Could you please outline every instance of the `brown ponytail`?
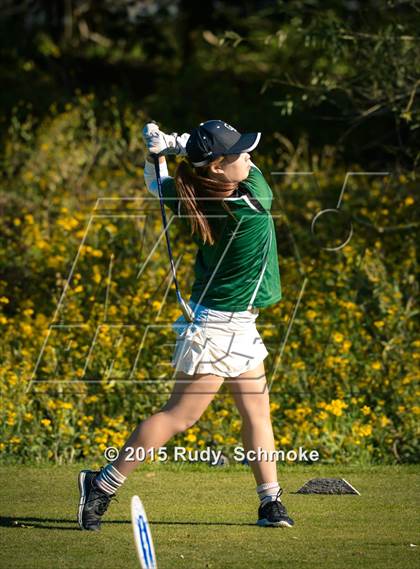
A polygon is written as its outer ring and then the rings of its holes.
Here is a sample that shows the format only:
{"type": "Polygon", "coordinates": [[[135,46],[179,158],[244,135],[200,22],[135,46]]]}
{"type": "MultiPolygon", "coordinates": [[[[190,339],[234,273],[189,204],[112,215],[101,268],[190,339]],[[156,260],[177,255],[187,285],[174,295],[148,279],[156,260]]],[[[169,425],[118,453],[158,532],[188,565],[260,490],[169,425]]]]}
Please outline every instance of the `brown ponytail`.
{"type": "MultiPolygon", "coordinates": [[[[184,210],[189,217],[191,228],[191,235],[198,234],[204,243],[209,242],[211,246],[218,240],[220,228],[217,230],[217,218],[207,218],[205,214],[211,212],[215,203],[220,205],[233,217],[232,213],[223,199],[229,196],[238,185],[234,182],[224,182],[215,180],[208,177],[208,166],[198,167],[193,167],[184,159],[178,166],[175,176],[175,180],[178,197],[181,199],[181,204],[184,210]],[[214,198],[207,200],[205,198],[214,198]]],[[[220,157],[212,163],[221,163],[225,157],[220,157]]]]}

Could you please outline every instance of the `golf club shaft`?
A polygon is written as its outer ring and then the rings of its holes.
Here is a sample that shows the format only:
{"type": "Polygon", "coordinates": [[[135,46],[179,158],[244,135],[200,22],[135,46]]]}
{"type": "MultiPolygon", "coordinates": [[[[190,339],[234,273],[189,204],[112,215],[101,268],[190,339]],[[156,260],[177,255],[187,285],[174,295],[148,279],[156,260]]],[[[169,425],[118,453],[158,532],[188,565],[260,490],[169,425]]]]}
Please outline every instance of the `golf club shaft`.
{"type": "Polygon", "coordinates": [[[163,199],[162,184],[160,174],[159,159],[159,155],[153,154],[153,158],[160,202],[161,212],[169,258],[175,285],[177,298],[184,316],[188,322],[193,322],[194,314],[191,308],[185,301],[181,295],[176,275],[176,271],[171,248],[170,243],[165,209],[163,199]]]}

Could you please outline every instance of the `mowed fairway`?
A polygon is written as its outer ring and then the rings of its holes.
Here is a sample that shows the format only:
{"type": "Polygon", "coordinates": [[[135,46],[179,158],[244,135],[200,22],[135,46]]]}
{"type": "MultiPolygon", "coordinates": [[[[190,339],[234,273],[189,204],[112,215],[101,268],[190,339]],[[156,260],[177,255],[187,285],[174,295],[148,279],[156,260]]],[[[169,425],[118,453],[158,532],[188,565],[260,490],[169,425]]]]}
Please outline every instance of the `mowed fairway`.
{"type": "Polygon", "coordinates": [[[293,529],[255,527],[258,504],[251,470],[243,466],[212,468],[205,465],[179,464],[147,464],[137,470],[119,493],[118,501],[111,504],[100,533],[80,531],[76,523],[78,496],[76,478],[81,466],[43,467],[4,466],[0,468],[1,520],[2,546],[0,550],[0,566],[16,569],[129,569],[139,567],[134,547],[129,509],[131,495],[139,494],[144,504],[151,524],[159,569],[186,568],[196,569],[275,568],[347,569],[352,568],[396,568],[407,569],[420,566],[419,466],[362,468],[356,467],[309,466],[279,467],[279,481],[285,487],[284,502],[296,523],[293,529]],[[317,476],[345,478],[361,492],[361,496],[322,496],[293,494],[305,481],[317,476]]]}

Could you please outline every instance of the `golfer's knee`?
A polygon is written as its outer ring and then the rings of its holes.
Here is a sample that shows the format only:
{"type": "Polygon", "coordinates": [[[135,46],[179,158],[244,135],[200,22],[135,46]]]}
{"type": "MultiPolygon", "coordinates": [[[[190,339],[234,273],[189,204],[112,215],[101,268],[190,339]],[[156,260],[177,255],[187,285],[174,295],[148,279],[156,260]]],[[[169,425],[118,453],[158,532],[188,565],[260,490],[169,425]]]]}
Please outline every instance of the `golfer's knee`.
{"type": "Polygon", "coordinates": [[[185,415],[177,413],[173,411],[160,411],[166,415],[175,433],[180,433],[192,427],[200,418],[201,414],[196,413],[192,415],[190,414],[185,415]]]}
{"type": "Polygon", "coordinates": [[[269,422],[271,421],[270,414],[267,409],[263,408],[256,408],[251,410],[243,410],[241,414],[242,421],[246,424],[253,425],[269,422]]]}
{"type": "Polygon", "coordinates": [[[184,417],[179,419],[178,425],[179,427],[179,431],[177,432],[183,432],[194,426],[198,421],[201,417],[198,415],[193,415],[195,416],[190,416],[184,417]]]}

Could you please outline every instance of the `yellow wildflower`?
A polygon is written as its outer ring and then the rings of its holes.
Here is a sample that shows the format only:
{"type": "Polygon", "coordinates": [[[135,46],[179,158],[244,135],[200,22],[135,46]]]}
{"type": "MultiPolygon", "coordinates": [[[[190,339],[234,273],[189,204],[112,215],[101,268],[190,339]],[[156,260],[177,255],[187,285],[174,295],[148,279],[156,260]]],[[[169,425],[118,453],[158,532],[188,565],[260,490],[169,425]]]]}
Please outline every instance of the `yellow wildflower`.
{"type": "Polygon", "coordinates": [[[196,442],[197,438],[194,434],[190,434],[185,437],[185,439],[186,441],[191,442],[196,442]]]}
{"type": "Polygon", "coordinates": [[[308,310],[305,314],[309,320],[314,320],[316,318],[317,314],[317,312],[313,310],[308,310]]]}
{"type": "Polygon", "coordinates": [[[107,442],[107,436],[99,436],[99,435],[94,438],[94,442],[95,442],[99,444],[103,444],[107,442]]]}
{"type": "Polygon", "coordinates": [[[307,415],[311,414],[312,412],[311,408],[309,407],[301,406],[303,407],[297,407],[295,411],[297,417],[304,417],[307,415]]]}
{"type": "Polygon", "coordinates": [[[370,425],[362,425],[359,430],[360,437],[361,436],[366,437],[372,434],[372,426],[370,425]]]}
{"type": "Polygon", "coordinates": [[[57,225],[58,225],[67,231],[70,231],[79,225],[79,223],[76,219],[72,218],[62,218],[64,219],[60,219],[57,221],[57,225]]]}
{"type": "Polygon", "coordinates": [[[233,431],[239,431],[241,427],[241,421],[239,420],[235,420],[231,422],[231,427],[233,431]]]}
{"type": "Polygon", "coordinates": [[[98,401],[99,399],[97,395],[93,395],[86,397],[85,402],[88,403],[93,403],[98,401]]]}
{"type": "Polygon", "coordinates": [[[342,414],[342,410],[348,407],[348,406],[345,402],[338,399],[336,399],[331,401],[331,403],[326,406],[326,410],[331,412],[333,415],[337,416],[341,416],[342,414]]]}
{"type": "Polygon", "coordinates": [[[263,337],[266,338],[270,337],[274,335],[274,331],[272,329],[268,328],[268,329],[263,330],[263,337]]]}
{"type": "Polygon", "coordinates": [[[30,336],[34,333],[30,324],[22,323],[21,322],[20,327],[22,331],[25,336],[30,336]]]}
{"type": "Polygon", "coordinates": [[[16,413],[12,411],[9,411],[7,421],[6,420],[7,425],[12,426],[16,423],[16,413]]]}
{"type": "Polygon", "coordinates": [[[390,419],[384,415],[381,415],[380,419],[380,423],[381,427],[384,427],[391,423],[390,419]]]}
{"type": "Polygon", "coordinates": [[[335,358],[332,356],[328,356],[325,361],[325,366],[329,368],[334,368],[335,364],[335,358]]]}

